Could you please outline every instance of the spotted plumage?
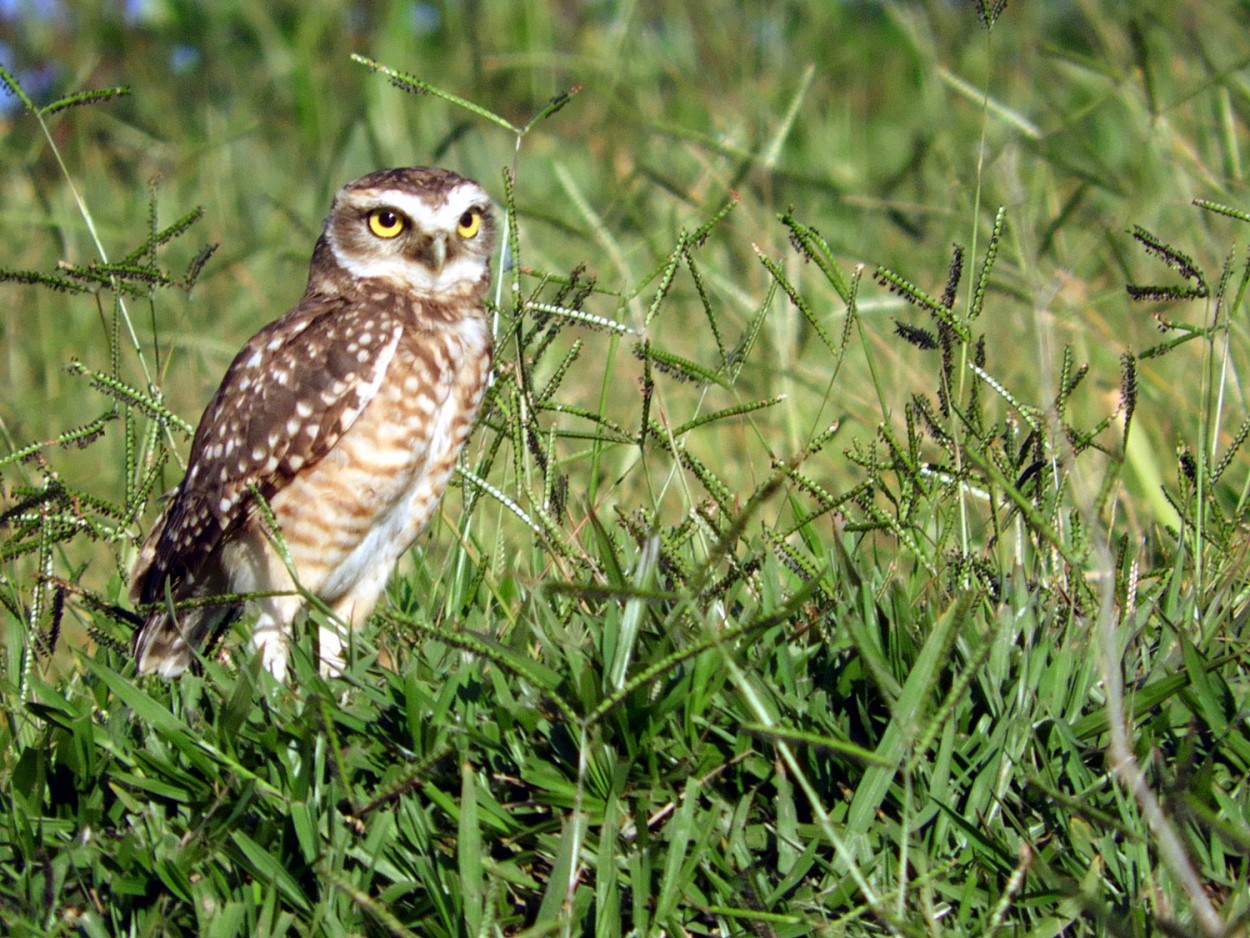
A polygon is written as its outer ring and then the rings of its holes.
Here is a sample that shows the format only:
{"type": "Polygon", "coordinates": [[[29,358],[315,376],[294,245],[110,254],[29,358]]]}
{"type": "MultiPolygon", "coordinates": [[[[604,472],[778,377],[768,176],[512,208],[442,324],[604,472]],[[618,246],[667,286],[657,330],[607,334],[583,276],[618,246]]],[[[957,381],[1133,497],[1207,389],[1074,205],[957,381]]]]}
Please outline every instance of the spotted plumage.
{"type": "Polygon", "coordinates": [[[285,673],[293,621],[311,595],[330,608],[335,624],[320,631],[321,668],[331,674],[342,666],[347,634],[371,613],[397,558],[411,546],[437,505],[481,401],[491,364],[491,339],[483,304],[494,234],[489,198],[478,184],[443,169],[413,168],[375,172],[340,189],[313,254],[307,290],[297,306],[255,335],[237,355],[196,430],[186,475],[149,534],[131,576],[131,595],[148,613],[132,644],[140,672],[175,676],[184,670],[206,637],[244,612],[239,602],[213,603],[213,596],[255,593],[253,639],[266,666],[281,679],[285,673]],[[270,530],[260,499],[270,508],[277,530],[270,530]]]}

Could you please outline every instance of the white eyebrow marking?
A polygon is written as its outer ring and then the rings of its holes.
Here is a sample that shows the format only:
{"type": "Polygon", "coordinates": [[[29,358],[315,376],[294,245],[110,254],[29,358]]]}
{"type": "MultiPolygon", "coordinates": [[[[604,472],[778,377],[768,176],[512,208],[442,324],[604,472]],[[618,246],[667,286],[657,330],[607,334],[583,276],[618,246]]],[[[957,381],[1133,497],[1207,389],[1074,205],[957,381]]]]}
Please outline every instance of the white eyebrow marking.
{"type": "Polygon", "coordinates": [[[390,188],[354,190],[346,196],[347,200],[377,207],[387,206],[399,210],[409,218],[418,229],[429,231],[438,230],[453,232],[462,214],[470,208],[481,204],[488,211],[490,204],[489,199],[478,184],[465,180],[443,193],[434,193],[435,200],[441,195],[445,199],[435,206],[419,195],[407,190],[390,188]]]}

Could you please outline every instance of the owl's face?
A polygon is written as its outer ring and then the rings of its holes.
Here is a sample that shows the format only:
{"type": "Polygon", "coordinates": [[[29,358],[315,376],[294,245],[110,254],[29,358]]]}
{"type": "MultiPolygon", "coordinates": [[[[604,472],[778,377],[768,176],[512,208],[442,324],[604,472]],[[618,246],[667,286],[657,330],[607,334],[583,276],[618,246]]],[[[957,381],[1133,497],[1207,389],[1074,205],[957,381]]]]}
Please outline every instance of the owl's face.
{"type": "Polygon", "coordinates": [[[336,260],[357,279],[381,279],[406,292],[424,296],[444,298],[486,285],[495,232],[490,197],[478,184],[446,170],[431,168],[405,168],[379,171],[352,182],[338,192],[326,223],[325,238],[336,260]]]}

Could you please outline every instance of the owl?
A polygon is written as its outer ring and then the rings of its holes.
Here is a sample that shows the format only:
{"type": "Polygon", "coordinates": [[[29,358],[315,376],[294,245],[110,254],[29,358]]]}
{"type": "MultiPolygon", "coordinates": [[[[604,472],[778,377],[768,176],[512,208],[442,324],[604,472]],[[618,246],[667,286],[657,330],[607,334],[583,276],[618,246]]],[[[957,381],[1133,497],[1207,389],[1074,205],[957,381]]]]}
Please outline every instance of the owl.
{"type": "Polygon", "coordinates": [[[252,640],[265,667],[280,681],[285,677],[294,621],[311,597],[332,613],[319,635],[320,669],[330,676],[342,670],[349,634],[371,614],[399,557],[408,550],[434,512],[479,408],[491,367],[492,341],[484,303],[495,231],[489,196],[478,183],[440,168],[398,168],[373,172],[339,190],[312,255],[307,289],[297,306],[256,334],[236,356],[196,429],[185,476],[151,530],[132,572],[129,593],[147,616],[132,641],[139,672],[174,677],[185,671],[199,645],[244,613],[241,602],[213,599],[228,594],[254,594],[252,640]]]}

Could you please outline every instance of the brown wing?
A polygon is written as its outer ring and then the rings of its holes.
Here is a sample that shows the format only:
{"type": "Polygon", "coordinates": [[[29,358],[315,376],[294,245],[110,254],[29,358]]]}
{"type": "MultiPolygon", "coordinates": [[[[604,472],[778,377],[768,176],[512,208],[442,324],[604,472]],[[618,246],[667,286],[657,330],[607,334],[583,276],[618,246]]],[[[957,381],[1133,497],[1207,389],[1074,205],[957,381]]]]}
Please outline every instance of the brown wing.
{"type": "Polygon", "coordinates": [[[399,340],[401,326],[378,305],[309,296],[290,312],[255,335],[237,355],[200,422],[191,450],[187,475],[150,536],[132,581],[131,594],[137,602],[150,603],[164,599],[167,580],[177,596],[194,584],[205,563],[229,532],[244,522],[255,509],[252,485],[268,500],[285,486],[298,471],[327,455],[376,394],[399,340]]]}

